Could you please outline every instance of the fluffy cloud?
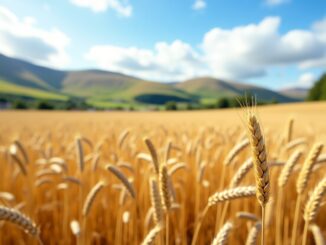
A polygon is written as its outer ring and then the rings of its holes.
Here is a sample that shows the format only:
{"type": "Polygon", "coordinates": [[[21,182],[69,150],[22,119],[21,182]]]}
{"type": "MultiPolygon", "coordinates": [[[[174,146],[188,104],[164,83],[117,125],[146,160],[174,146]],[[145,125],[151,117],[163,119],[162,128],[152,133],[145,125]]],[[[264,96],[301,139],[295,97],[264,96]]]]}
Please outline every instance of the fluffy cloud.
{"type": "Polygon", "coordinates": [[[170,44],[164,42],[160,42],[156,44],[153,50],[141,49],[135,47],[125,48],[108,45],[100,45],[92,47],[86,55],[87,59],[96,62],[100,68],[117,71],[149,79],[162,80],[180,80],[190,77],[204,75],[206,70],[204,62],[200,56],[193,50],[191,46],[178,40],[177,40],[170,44]]]}
{"type": "Polygon", "coordinates": [[[284,89],[291,88],[310,88],[314,83],[317,79],[316,75],[312,73],[308,72],[301,74],[297,80],[298,81],[288,83],[283,86],[284,89]]]}
{"type": "Polygon", "coordinates": [[[193,9],[196,10],[200,10],[206,8],[206,2],[203,0],[196,0],[192,6],[193,9]]]}
{"type": "Polygon", "coordinates": [[[21,58],[31,60],[39,64],[57,67],[63,67],[69,63],[69,58],[66,52],[66,48],[70,41],[68,37],[61,31],[55,28],[49,31],[44,30],[36,26],[36,20],[30,16],[20,20],[16,15],[6,8],[0,6],[0,52],[10,56],[20,57],[21,58]]]}
{"type": "Polygon", "coordinates": [[[72,3],[78,6],[88,8],[95,12],[103,12],[107,10],[108,9],[112,9],[116,11],[118,13],[123,16],[128,17],[132,15],[132,7],[127,0],[70,0],[72,3]]]}
{"type": "Polygon", "coordinates": [[[326,23],[325,19],[314,24],[310,30],[291,30],[283,34],[278,31],[282,20],[278,17],[267,17],[257,24],[250,24],[229,29],[215,28],[205,34],[199,50],[195,50],[192,46],[184,42],[177,40],[170,44],[163,42],[157,43],[153,49],[141,49],[134,47],[127,48],[108,45],[100,45],[92,47],[86,54],[86,58],[94,62],[101,68],[122,72],[149,79],[170,80],[178,80],[203,75],[210,75],[221,78],[240,80],[264,76],[271,67],[297,66],[303,69],[314,67],[322,67],[326,59],[326,23]]]}
{"type": "Polygon", "coordinates": [[[265,3],[270,6],[274,6],[283,4],[287,2],[289,2],[289,0],[265,0],[265,3]]]}

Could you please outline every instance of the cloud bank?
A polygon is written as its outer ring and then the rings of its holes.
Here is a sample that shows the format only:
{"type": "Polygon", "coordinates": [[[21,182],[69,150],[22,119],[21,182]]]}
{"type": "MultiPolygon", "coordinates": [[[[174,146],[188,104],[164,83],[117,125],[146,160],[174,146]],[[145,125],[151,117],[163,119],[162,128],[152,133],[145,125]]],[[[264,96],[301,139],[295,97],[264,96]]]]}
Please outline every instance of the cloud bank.
{"type": "Polygon", "coordinates": [[[18,57],[32,61],[38,64],[55,67],[64,67],[69,63],[70,59],[66,51],[66,49],[70,42],[69,37],[64,33],[58,29],[54,28],[48,31],[37,27],[35,18],[29,17],[21,19],[9,10],[0,6],[0,52],[10,56],[18,57]]]}
{"type": "Polygon", "coordinates": [[[104,44],[91,47],[85,55],[86,59],[95,63],[101,68],[130,74],[148,79],[168,80],[172,81],[190,78],[194,76],[207,75],[228,79],[247,79],[264,76],[270,68],[277,67],[294,66],[303,69],[318,67],[325,67],[326,61],[326,18],[317,22],[308,30],[295,29],[284,33],[280,33],[281,18],[277,17],[266,17],[258,23],[253,23],[228,29],[216,28],[211,29],[204,35],[198,49],[179,39],[171,43],[159,42],[151,49],[143,49],[136,47],[122,47],[104,44]]]}

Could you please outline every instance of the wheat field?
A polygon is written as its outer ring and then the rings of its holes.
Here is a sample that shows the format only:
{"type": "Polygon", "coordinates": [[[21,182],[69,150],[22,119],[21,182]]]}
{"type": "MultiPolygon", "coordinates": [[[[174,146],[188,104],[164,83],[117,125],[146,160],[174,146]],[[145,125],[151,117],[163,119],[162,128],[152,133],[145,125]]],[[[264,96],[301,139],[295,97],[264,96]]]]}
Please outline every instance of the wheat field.
{"type": "Polygon", "coordinates": [[[325,244],[326,232],[326,207],[325,203],[326,181],[326,103],[303,103],[261,107],[251,110],[255,118],[248,118],[248,109],[188,112],[62,112],[6,111],[0,113],[0,244],[187,244],[325,244]]]}

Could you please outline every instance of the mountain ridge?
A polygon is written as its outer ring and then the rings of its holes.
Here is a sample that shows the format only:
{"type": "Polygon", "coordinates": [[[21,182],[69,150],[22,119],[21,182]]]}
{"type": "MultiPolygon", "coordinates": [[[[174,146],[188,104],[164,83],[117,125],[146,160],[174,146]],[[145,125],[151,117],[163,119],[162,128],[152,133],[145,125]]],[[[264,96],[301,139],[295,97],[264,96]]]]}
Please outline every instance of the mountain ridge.
{"type": "Polygon", "coordinates": [[[204,77],[191,79],[181,82],[162,83],[142,79],[121,73],[96,69],[72,70],[58,70],[51,68],[40,66],[24,60],[13,58],[0,54],[0,80],[4,83],[0,87],[0,94],[4,94],[8,93],[15,94],[15,86],[19,86],[19,94],[23,93],[24,88],[31,90],[36,91],[36,94],[45,92],[68,97],[72,96],[81,97],[91,101],[132,103],[155,104],[163,104],[170,101],[196,103],[208,99],[217,99],[223,97],[231,97],[244,95],[245,93],[257,95],[258,100],[270,101],[275,100],[282,102],[293,102],[298,100],[265,88],[248,84],[227,81],[210,77],[204,77]],[[5,90],[9,83],[12,88],[5,90]]]}

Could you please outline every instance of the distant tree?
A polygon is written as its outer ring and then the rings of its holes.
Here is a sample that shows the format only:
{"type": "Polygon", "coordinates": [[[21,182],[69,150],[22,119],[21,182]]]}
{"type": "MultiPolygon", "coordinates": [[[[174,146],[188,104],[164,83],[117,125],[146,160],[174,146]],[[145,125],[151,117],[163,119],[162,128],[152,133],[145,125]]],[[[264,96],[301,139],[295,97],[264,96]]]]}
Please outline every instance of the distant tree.
{"type": "Polygon", "coordinates": [[[15,100],[12,104],[12,108],[15,109],[26,109],[28,108],[27,104],[23,101],[19,100],[15,100]]]}
{"type": "Polygon", "coordinates": [[[310,90],[308,94],[307,100],[310,101],[326,100],[326,73],[324,73],[321,77],[314,85],[310,90]]]}
{"type": "Polygon", "coordinates": [[[228,98],[223,98],[225,97],[221,98],[217,101],[216,106],[218,108],[228,108],[230,107],[230,103],[228,98]]]}
{"type": "Polygon", "coordinates": [[[172,101],[170,101],[165,104],[165,109],[168,110],[177,110],[177,106],[176,102],[172,101]]]}
{"type": "Polygon", "coordinates": [[[186,110],[193,110],[194,109],[191,103],[187,103],[186,106],[186,110]]]}
{"type": "Polygon", "coordinates": [[[53,110],[54,108],[54,106],[50,103],[46,101],[39,101],[36,106],[37,109],[42,110],[53,110]]]}

